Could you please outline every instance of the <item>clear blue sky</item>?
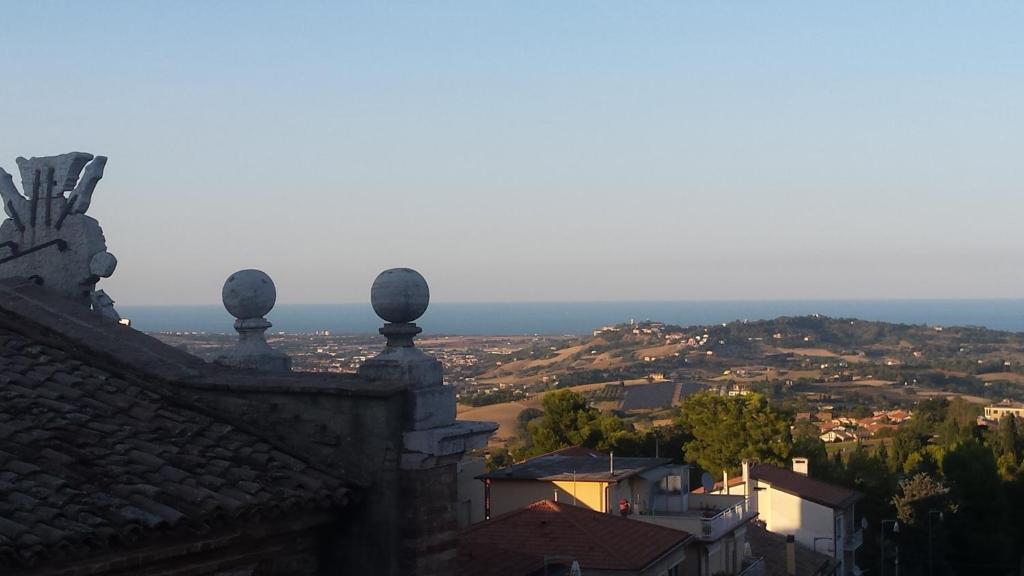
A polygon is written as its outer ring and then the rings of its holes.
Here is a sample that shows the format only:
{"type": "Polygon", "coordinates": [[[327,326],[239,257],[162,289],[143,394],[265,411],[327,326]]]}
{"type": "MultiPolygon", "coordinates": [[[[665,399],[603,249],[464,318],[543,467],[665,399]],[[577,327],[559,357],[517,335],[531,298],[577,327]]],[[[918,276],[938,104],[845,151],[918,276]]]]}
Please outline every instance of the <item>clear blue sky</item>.
{"type": "Polygon", "coordinates": [[[0,165],[14,173],[14,157],[82,150],[111,157],[89,214],[99,218],[120,269],[101,285],[121,304],[217,303],[224,278],[238,268],[260,267],[275,277],[281,302],[364,302],[376,272],[394,266],[415,266],[429,279],[435,300],[464,301],[951,297],[1024,297],[1024,4],[1013,2],[375,2],[15,2],[1,1],[0,165]]]}

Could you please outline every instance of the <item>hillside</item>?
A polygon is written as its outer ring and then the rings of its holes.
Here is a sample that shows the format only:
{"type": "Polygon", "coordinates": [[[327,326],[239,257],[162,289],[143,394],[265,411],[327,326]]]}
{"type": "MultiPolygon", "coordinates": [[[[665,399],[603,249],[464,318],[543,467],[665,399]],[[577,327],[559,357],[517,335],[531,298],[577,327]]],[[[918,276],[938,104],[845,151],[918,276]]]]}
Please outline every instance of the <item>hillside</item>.
{"type": "Polygon", "coordinates": [[[804,316],[752,322],[738,321],[719,325],[682,327],[655,322],[609,326],[594,331],[591,336],[567,342],[562,346],[528,347],[478,366],[473,389],[522,390],[523,396],[545,389],[634,379],[698,381],[741,389],[755,387],[772,394],[859,395],[890,403],[941,393],[968,395],[980,401],[1005,397],[1021,398],[1024,387],[1024,334],[969,327],[945,327],[897,324],[818,316],[804,316]]]}

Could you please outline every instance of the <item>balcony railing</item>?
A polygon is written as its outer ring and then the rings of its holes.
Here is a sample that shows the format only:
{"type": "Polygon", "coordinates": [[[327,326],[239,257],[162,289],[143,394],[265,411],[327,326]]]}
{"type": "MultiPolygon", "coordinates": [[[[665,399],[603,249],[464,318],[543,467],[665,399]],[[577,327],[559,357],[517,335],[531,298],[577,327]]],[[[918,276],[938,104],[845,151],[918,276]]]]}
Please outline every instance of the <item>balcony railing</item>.
{"type": "Polygon", "coordinates": [[[690,495],[688,510],[680,511],[655,510],[650,514],[638,515],[636,519],[684,530],[704,541],[713,541],[717,540],[754,515],[753,507],[747,498],[742,496],[716,495],[690,495]]]}
{"type": "Polygon", "coordinates": [[[859,548],[863,542],[863,530],[859,529],[851,533],[847,533],[843,546],[845,551],[853,551],[859,548]]]}
{"type": "Polygon", "coordinates": [[[749,502],[745,497],[742,501],[724,510],[709,518],[701,518],[701,536],[705,539],[712,540],[716,540],[733,528],[746,518],[749,506],[749,502]]]}
{"type": "Polygon", "coordinates": [[[737,576],[765,576],[765,563],[763,558],[759,557],[746,558],[744,562],[746,566],[741,570],[737,576]]]}

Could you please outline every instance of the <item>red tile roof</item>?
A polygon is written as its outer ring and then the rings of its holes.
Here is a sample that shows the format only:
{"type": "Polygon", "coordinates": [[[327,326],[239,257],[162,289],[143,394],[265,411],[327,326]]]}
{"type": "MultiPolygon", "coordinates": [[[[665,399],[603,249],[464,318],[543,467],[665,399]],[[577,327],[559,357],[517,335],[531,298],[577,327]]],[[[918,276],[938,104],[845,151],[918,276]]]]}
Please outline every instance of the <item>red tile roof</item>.
{"type": "Polygon", "coordinates": [[[553,501],[540,501],[529,506],[477,524],[461,533],[459,544],[459,574],[502,574],[513,576],[530,573],[543,566],[543,558],[554,556],[576,560],[585,573],[589,570],[642,570],[677,547],[685,545],[692,537],[689,533],[639,521],[623,518],[553,501]]]}
{"type": "Polygon", "coordinates": [[[860,499],[863,495],[859,492],[811,478],[790,470],[766,464],[757,464],[751,467],[750,475],[753,479],[770,484],[774,488],[813,502],[836,509],[845,508],[860,499]]]}

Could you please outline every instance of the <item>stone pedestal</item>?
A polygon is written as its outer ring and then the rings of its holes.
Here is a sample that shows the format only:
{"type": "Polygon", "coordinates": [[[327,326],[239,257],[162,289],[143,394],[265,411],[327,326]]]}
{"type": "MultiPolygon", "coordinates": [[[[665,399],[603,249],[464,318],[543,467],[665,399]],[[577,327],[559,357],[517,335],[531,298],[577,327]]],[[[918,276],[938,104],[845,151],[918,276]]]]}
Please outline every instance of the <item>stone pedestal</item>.
{"type": "Polygon", "coordinates": [[[439,361],[414,347],[413,339],[422,330],[413,323],[426,309],[428,292],[422,276],[410,269],[396,269],[380,274],[371,293],[373,307],[388,323],[379,330],[388,340],[386,348],[377,356],[365,362],[359,369],[359,375],[371,382],[398,382],[404,386],[402,450],[399,461],[402,520],[402,573],[420,576],[454,574],[456,567],[458,519],[456,507],[458,500],[457,464],[466,452],[485,446],[489,437],[498,427],[492,422],[457,422],[454,388],[444,385],[442,367],[439,361]]]}
{"type": "Polygon", "coordinates": [[[234,326],[239,335],[239,342],[224,354],[216,359],[218,363],[238,368],[258,370],[268,372],[286,372],[290,370],[291,364],[291,358],[283,353],[274,349],[266,342],[264,332],[273,325],[262,317],[253,319],[236,320],[234,326]]]}
{"type": "Polygon", "coordinates": [[[276,288],[271,278],[263,271],[252,269],[245,269],[230,275],[223,286],[222,297],[224,305],[228,312],[237,318],[233,326],[239,335],[239,341],[234,347],[216,359],[218,363],[238,368],[258,370],[268,372],[286,372],[290,370],[291,360],[287,355],[270,347],[265,338],[265,331],[273,325],[264,316],[271,311],[276,301],[276,288]]]}

